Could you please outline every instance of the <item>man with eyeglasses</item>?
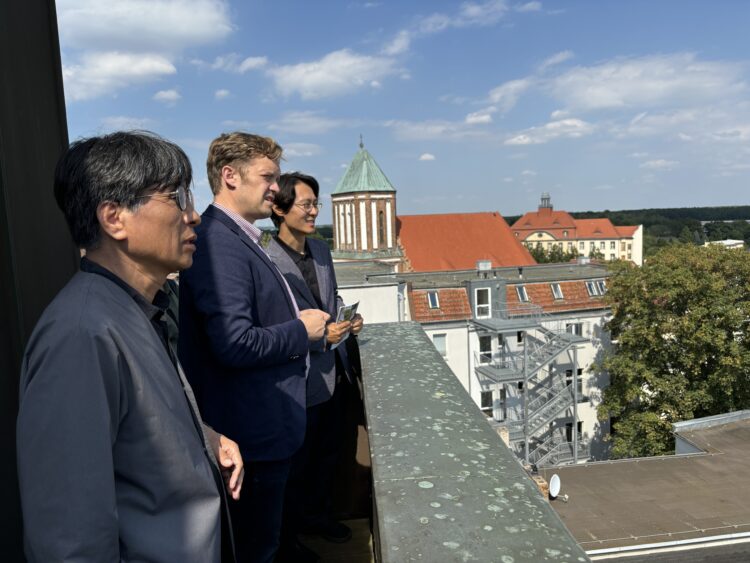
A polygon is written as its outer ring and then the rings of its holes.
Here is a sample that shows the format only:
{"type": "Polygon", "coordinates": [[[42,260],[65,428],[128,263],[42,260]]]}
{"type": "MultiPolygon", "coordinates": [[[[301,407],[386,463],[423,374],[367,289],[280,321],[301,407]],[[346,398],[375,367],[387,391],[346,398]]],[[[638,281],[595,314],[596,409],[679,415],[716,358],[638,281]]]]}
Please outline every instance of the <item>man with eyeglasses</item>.
{"type": "Polygon", "coordinates": [[[282,174],[278,183],[279,189],[274,201],[272,220],[279,230],[278,235],[269,241],[267,252],[287,279],[301,310],[319,308],[330,314],[333,320],[327,325],[325,339],[310,344],[310,366],[307,383],[307,420],[304,444],[294,456],[284,507],[284,526],[279,557],[281,563],[313,563],[320,560],[316,554],[299,541],[297,534],[305,532],[317,534],[332,542],[343,543],[351,539],[351,529],[332,517],[332,487],[343,437],[343,412],[345,392],[342,386],[352,381],[345,346],[339,346],[349,333],[358,334],[363,326],[362,316],[356,314],[351,321],[334,322],[339,308],[344,301],[339,297],[331,253],[326,242],[311,237],[315,232],[315,223],[322,204],[318,202],[319,184],[314,177],[298,172],[282,174]]]}
{"type": "Polygon", "coordinates": [[[54,193],[77,246],[85,251],[80,270],[45,310],[29,340],[22,367],[17,435],[18,472],[24,523],[26,557],[30,562],[79,561],[221,562],[234,560],[225,490],[238,499],[243,479],[243,464],[238,445],[203,424],[191,390],[168,339],[164,315],[169,299],[160,291],[169,273],[190,267],[195,249],[195,228],[200,222],[188,187],[192,178],[191,166],[182,149],[147,132],[113,134],[76,141],[59,160],[55,173],[54,193]]]}
{"type": "Polygon", "coordinates": [[[260,246],[261,231],[254,222],[269,217],[277,192],[282,149],[272,138],[238,132],[221,135],[210,144],[206,170],[215,201],[203,212],[193,267],[181,275],[179,352],[207,423],[236,439],[244,457],[250,487],[231,511],[239,561],[273,562],[279,541],[284,493],[293,454],[299,449],[304,437],[308,343],[322,340],[329,314],[316,308],[300,310],[285,279],[260,246]]]}

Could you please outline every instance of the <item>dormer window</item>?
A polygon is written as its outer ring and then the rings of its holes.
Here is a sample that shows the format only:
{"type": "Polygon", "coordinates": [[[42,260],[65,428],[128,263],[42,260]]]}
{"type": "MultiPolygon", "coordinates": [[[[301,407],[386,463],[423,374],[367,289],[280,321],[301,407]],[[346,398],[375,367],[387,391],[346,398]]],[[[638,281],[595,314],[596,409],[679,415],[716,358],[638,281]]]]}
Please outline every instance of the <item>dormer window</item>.
{"type": "Polygon", "coordinates": [[[554,299],[559,300],[563,299],[563,293],[559,283],[551,283],[550,286],[554,299]]]}
{"type": "Polygon", "coordinates": [[[439,302],[438,295],[437,291],[429,291],[427,294],[428,302],[430,310],[431,309],[437,309],[440,307],[439,302]]]}
{"type": "Polygon", "coordinates": [[[519,285],[515,287],[519,301],[525,303],[530,301],[526,289],[524,285],[519,285]]]}
{"type": "Polygon", "coordinates": [[[568,237],[568,232],[569,231],[565,230],[563,232],[563,237],[566,238],[568,237]]]}

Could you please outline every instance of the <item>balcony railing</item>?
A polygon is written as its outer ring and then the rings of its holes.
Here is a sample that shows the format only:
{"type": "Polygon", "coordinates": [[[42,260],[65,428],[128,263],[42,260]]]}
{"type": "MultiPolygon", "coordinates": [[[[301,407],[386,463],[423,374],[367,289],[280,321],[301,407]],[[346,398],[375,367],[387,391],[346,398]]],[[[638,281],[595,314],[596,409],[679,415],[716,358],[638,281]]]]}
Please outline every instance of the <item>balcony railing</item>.
{"type": "Polygon", "coordinates": [[[511,452],[493,430],[417,323],[367,325],[360,336],[366,411],[372,465],[374,514],[373,531],[376,560],[385,562],[422,561],[584,561],[588,559],[511,452]]]}

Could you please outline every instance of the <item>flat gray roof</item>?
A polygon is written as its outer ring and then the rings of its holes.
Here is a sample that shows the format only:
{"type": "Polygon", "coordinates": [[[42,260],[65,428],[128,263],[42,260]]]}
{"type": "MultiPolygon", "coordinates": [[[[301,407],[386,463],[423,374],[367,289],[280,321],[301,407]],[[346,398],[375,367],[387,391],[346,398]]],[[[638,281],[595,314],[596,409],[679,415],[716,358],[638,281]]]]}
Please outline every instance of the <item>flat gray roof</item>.
{"type": "Polygon", "coordinates": [[[369,279],[370,283],[374,283],[385,278],[392,278],[410,282],[415,289],[421,289],[441,287],[455,287],[461,285],[467,281],[483,279],[499,279],[511,283],[530,283],[587,279],[600,279],[608,275],[607,266],[598,264],[585,264],[567,263],[565,264],[547,264],[507,268],[497,268],[482,272],[475,270],[466,270],[431,272],[414,272],[396,273],[385,275],[375,273],[371,274],[369,279]]]}
{"type": "Polygon", "coordinates": [[[568,503],[556,500],[551,503],[585,551],[750,532],[750,420],[745,419],[711,427],[680,431],[680,435],[704,450],[705,454],[632,459],[550,469],[539,471],[548,481],[555,472],[561,479],[561,495],[568,494],[568,503]]]}

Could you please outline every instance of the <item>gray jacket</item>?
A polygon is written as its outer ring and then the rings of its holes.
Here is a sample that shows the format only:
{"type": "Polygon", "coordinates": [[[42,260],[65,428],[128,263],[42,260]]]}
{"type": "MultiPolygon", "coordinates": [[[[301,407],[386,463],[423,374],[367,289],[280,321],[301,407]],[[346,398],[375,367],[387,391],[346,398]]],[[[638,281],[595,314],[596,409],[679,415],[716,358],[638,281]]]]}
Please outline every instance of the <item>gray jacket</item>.
{"type": "MultiPolygon", "coordinates": [[[[327,349],[324,339],[310,343],[310,367],[308,373],[306,403],[308,407],[323,403],[332,397],[336,380],[336,369],[335,354],[339,353],[344,365],[348,365],[345,349],[343,345],[334,350],[327,349]]],[[[317,239],[307,238],[308,247],[314,262],[323,310],[331,315],[331,320],[335,321],[338,308],[344,304],[337,291],[337,286],[331,253],[326,243],[317,239]]],[[[266,250],[269,256],[287,280],[300,310],[319,308],[317,303],[301,272],[290,256],[274,239],[270,239],[266,250]]]]}
{"type": "Polygon", "coordinates": [[[178,374],[149,319],[123,288],[99,274],[78,272],[44,312],[28,343],[22,367],[17,435],[18,469],[25,533],[25,551],[30,562],[82,561],[219,562],[221,546],[220,494],[207,452],[200,420],[191,391],[182,374],[178,374]]]}

